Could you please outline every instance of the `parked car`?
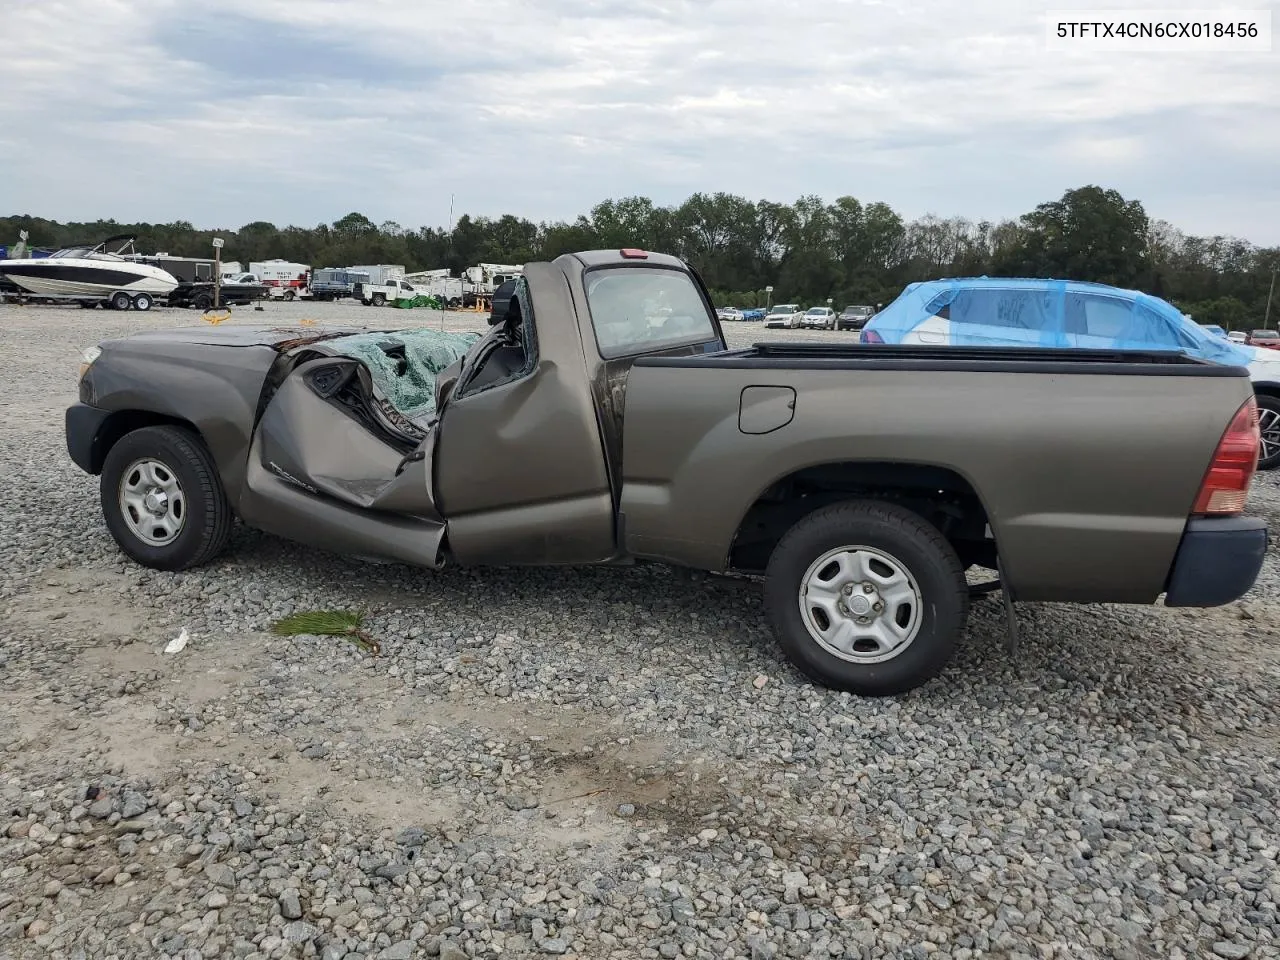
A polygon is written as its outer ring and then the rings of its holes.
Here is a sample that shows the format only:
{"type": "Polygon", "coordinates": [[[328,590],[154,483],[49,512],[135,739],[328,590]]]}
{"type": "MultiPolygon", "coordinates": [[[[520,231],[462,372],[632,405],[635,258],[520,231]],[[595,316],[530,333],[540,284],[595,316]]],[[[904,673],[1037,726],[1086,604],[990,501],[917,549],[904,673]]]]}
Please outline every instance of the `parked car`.
{"type": "Polygon", "coordinates": [[[78,401],[65,412],[67,450],[78,467],[96,476],[106,527],[124,554],[143,566],[175,572],[207,564],[225,548],[234,521],[337,553],[430,567],[661,563],[762,577],[764,610],[782,648],[797,667],[820,683],[865,694],[895,694],[919,686],[943,669],[964,631],[970,596],[967,568],[998,570],[1006,601],[1055,601],[1217,606],[1241,597],[1258,576],[1267,546],[1266,520],[1243,515],[1260,441],[1246,371],[1172,353],[1132,355],[992,347],[959,353],[949,347],[772,343],[729,350],[701,278],[677,258],[628,249],[583,252],[525,266],[505,316],[481,335],[429,330],[223,325],[143,332],[99,343],[82,358],[78,401]]]}
{"type": "Polygon", "coordinates": [[[1036,279],[965,278],[912,283],[863,329],[861,340],[872,343],[968,346],[1006,346],[1143,351],[1176,351],[1201,360],[1246,368],[1252,379],[1258,402],[1262,441],[1260,469],[1269,470],[1280,466],[1280,351],[1258,347],[1280,345],[1280,335],[1273,331],[1252,331],[1248,346],[1209,333],[1167,301],[1136,291],[1090,283],[1036,279]],[[1265,344],[1258,342],[1258,334],[1272,334],[1265,344]]]}
{"type": "Polygon", "coordinates": [[[765,316],[765,328],[797,328],[804,313],[798,304],[777,304],[772,307],[765,316]]]}
{"type": "Polygon", "coordinates": [[[836,329],[844,329],[861,330],[874,315],[875,311],[873,307],[866,305],[852,305],[845,307],[837,318],[836,329]]]}
{"type": "Polygon", "coordinates": [[[744,308],[741,312],[741,319],[745,321],[754,322],[762,321],[765,316],[765,312],[764,308],[757,308],[744,308]]]}
{"type": "Polygon", "coordinates": [[[1217,336],[1225,338],[1227,334],[1226,330],[1220,326],[1212,324],[1208,324],[1200,323],[1199,326],[1211,334],[1217,336]]]}
{"type": "Polygon", "coordinates": [[[800,325],[806,328],[834,329],[836,320],[836,313],[830,307],[812,307],[803,314],[800,325]]]}
{"type": "Polygon", "coordinates": [[[743,318],[743,311],[737,308],[731,307],[722,307],[717,312],[717,318],[723,322],[728,321],[741,321],[743,318]]]}
{"type": "Polygon", "coordinates": [[[1258,329],[1252,331],[1249,335],[1247,342],[1249,345],[1273,349],[1280,349],[1280,331],[1268,329],[1258,329]]]}
{"type": "Polygon", "coordinates": [[[207,281],[181,283],[167,295],[167,304],[172,307],[191,307],[207,311],[217,300],[218,306],[245,305],[267,297],[270,288],[258,282],[254,274],[246,273],[232,274],[231,279],[222,278],[215,291],[214,283],[207,281]]]}
{"type": "Polygon", "coordinates": [[[1226,337],[1229,341],[1242,344],[1247,344],[1249,335],[1242,331],[1229,331],[1226,335],[1226,337]]]}

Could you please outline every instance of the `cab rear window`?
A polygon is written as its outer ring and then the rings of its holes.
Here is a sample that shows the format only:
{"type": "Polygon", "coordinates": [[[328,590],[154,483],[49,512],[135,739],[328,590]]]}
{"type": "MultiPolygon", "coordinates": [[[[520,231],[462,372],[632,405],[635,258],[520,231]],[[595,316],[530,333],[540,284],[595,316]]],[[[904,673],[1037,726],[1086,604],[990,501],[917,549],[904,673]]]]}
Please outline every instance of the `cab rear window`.
{"type": "Polygon", "coordinates": [[[624,267],[591,271],[584,277],[589,311],[600,354],[605,359],[643,354],[680,345],[702,343],[717,338],[708,307],[688,274],[676,270],[642,267],[624,267]]]}

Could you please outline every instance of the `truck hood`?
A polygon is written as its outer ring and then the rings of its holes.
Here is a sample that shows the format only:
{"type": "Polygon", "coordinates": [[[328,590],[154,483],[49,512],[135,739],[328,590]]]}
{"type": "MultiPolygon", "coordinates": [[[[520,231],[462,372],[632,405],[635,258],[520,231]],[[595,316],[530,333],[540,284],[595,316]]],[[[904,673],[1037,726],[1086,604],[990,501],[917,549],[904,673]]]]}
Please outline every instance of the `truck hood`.
{"type": "Polygon", "coordinates": [[[354,326],[289,326],[245,325],[217,326],[207,325],[137,333],[126,337],[103,341],[101,346],[106,347],[116,344],[188,344],[230,347],[270,346],[275,347],[294,346],[301,342],[315,341],[353,334],[387,332],[354,326]]]}

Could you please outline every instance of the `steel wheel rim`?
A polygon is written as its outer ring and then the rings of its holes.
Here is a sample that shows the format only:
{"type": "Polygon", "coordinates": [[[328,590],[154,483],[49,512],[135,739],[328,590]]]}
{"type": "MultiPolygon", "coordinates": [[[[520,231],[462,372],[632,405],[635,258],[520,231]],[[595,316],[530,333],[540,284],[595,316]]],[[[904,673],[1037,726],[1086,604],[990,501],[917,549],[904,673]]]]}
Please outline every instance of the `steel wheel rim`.
{"type": "Polygon", "coordinates": [[[918,636],[923,617],[923,597],[917,582],[905,564],[883,550],[861,545],[846,545],[827,551],[810,565],[801,579],[798,600],[802,620],[812,639],[826,652],[844,661],[859,664],[881,663],[900,656],[918,636]]]}
{"type": "Polygon", "coordinates": [[[133,462],[122,474],[118,488],[120,512],[129,531],[141,541],[152,546],[165,546],[171,544],[179,535],[184,527],[187,514],[185,495],[176,475],[168,465],[154,458],[143,458],[133,462]]]}
{"type": "Polygon", "coordinates": [[[1276,455],[1280,450],[1280,412],[1267,408],[1261,408],[1259,412],[1259,426],[1262,449],[1262,455],[1261,459],[1266,460],[1276,455]]]}

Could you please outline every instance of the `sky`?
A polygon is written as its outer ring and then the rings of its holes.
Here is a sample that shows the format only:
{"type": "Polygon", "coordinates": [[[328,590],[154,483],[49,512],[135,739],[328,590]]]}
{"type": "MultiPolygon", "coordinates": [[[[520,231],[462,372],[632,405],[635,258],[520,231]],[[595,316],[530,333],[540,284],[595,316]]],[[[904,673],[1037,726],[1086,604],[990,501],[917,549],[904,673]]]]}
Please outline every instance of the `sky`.
{"type": "MultiPolygon", "coordinates": [[[[1269,52],[1123,52],[1090,46],[1052,48],[1047,39],[1046,12],[1099,6],[1056,0],[484,0],[215,0],[0,0],[0,214],[30,214],[58,220],[190,221],[199,227],[235,228],[255,220],[310,226],[355,212],[408,227],[449,225],[450,213],[571,220],[602,199],[641,195],[672,205],[700,190],[785,202],[810,194],[887,202],[905,216],[1015,217],[1084,183],[1114,188],[1189,234],[1238,236],[1266,246],[1280,243],[1280,37],[1269,52]]],[[[1224,4],[1117,3],[1123,11],[1219,8],[1224,4]]],[[[1280,0],[1245,0],[1234,7],[1272,11],[1273,29],[1280,29],[1280,0]]]]}

